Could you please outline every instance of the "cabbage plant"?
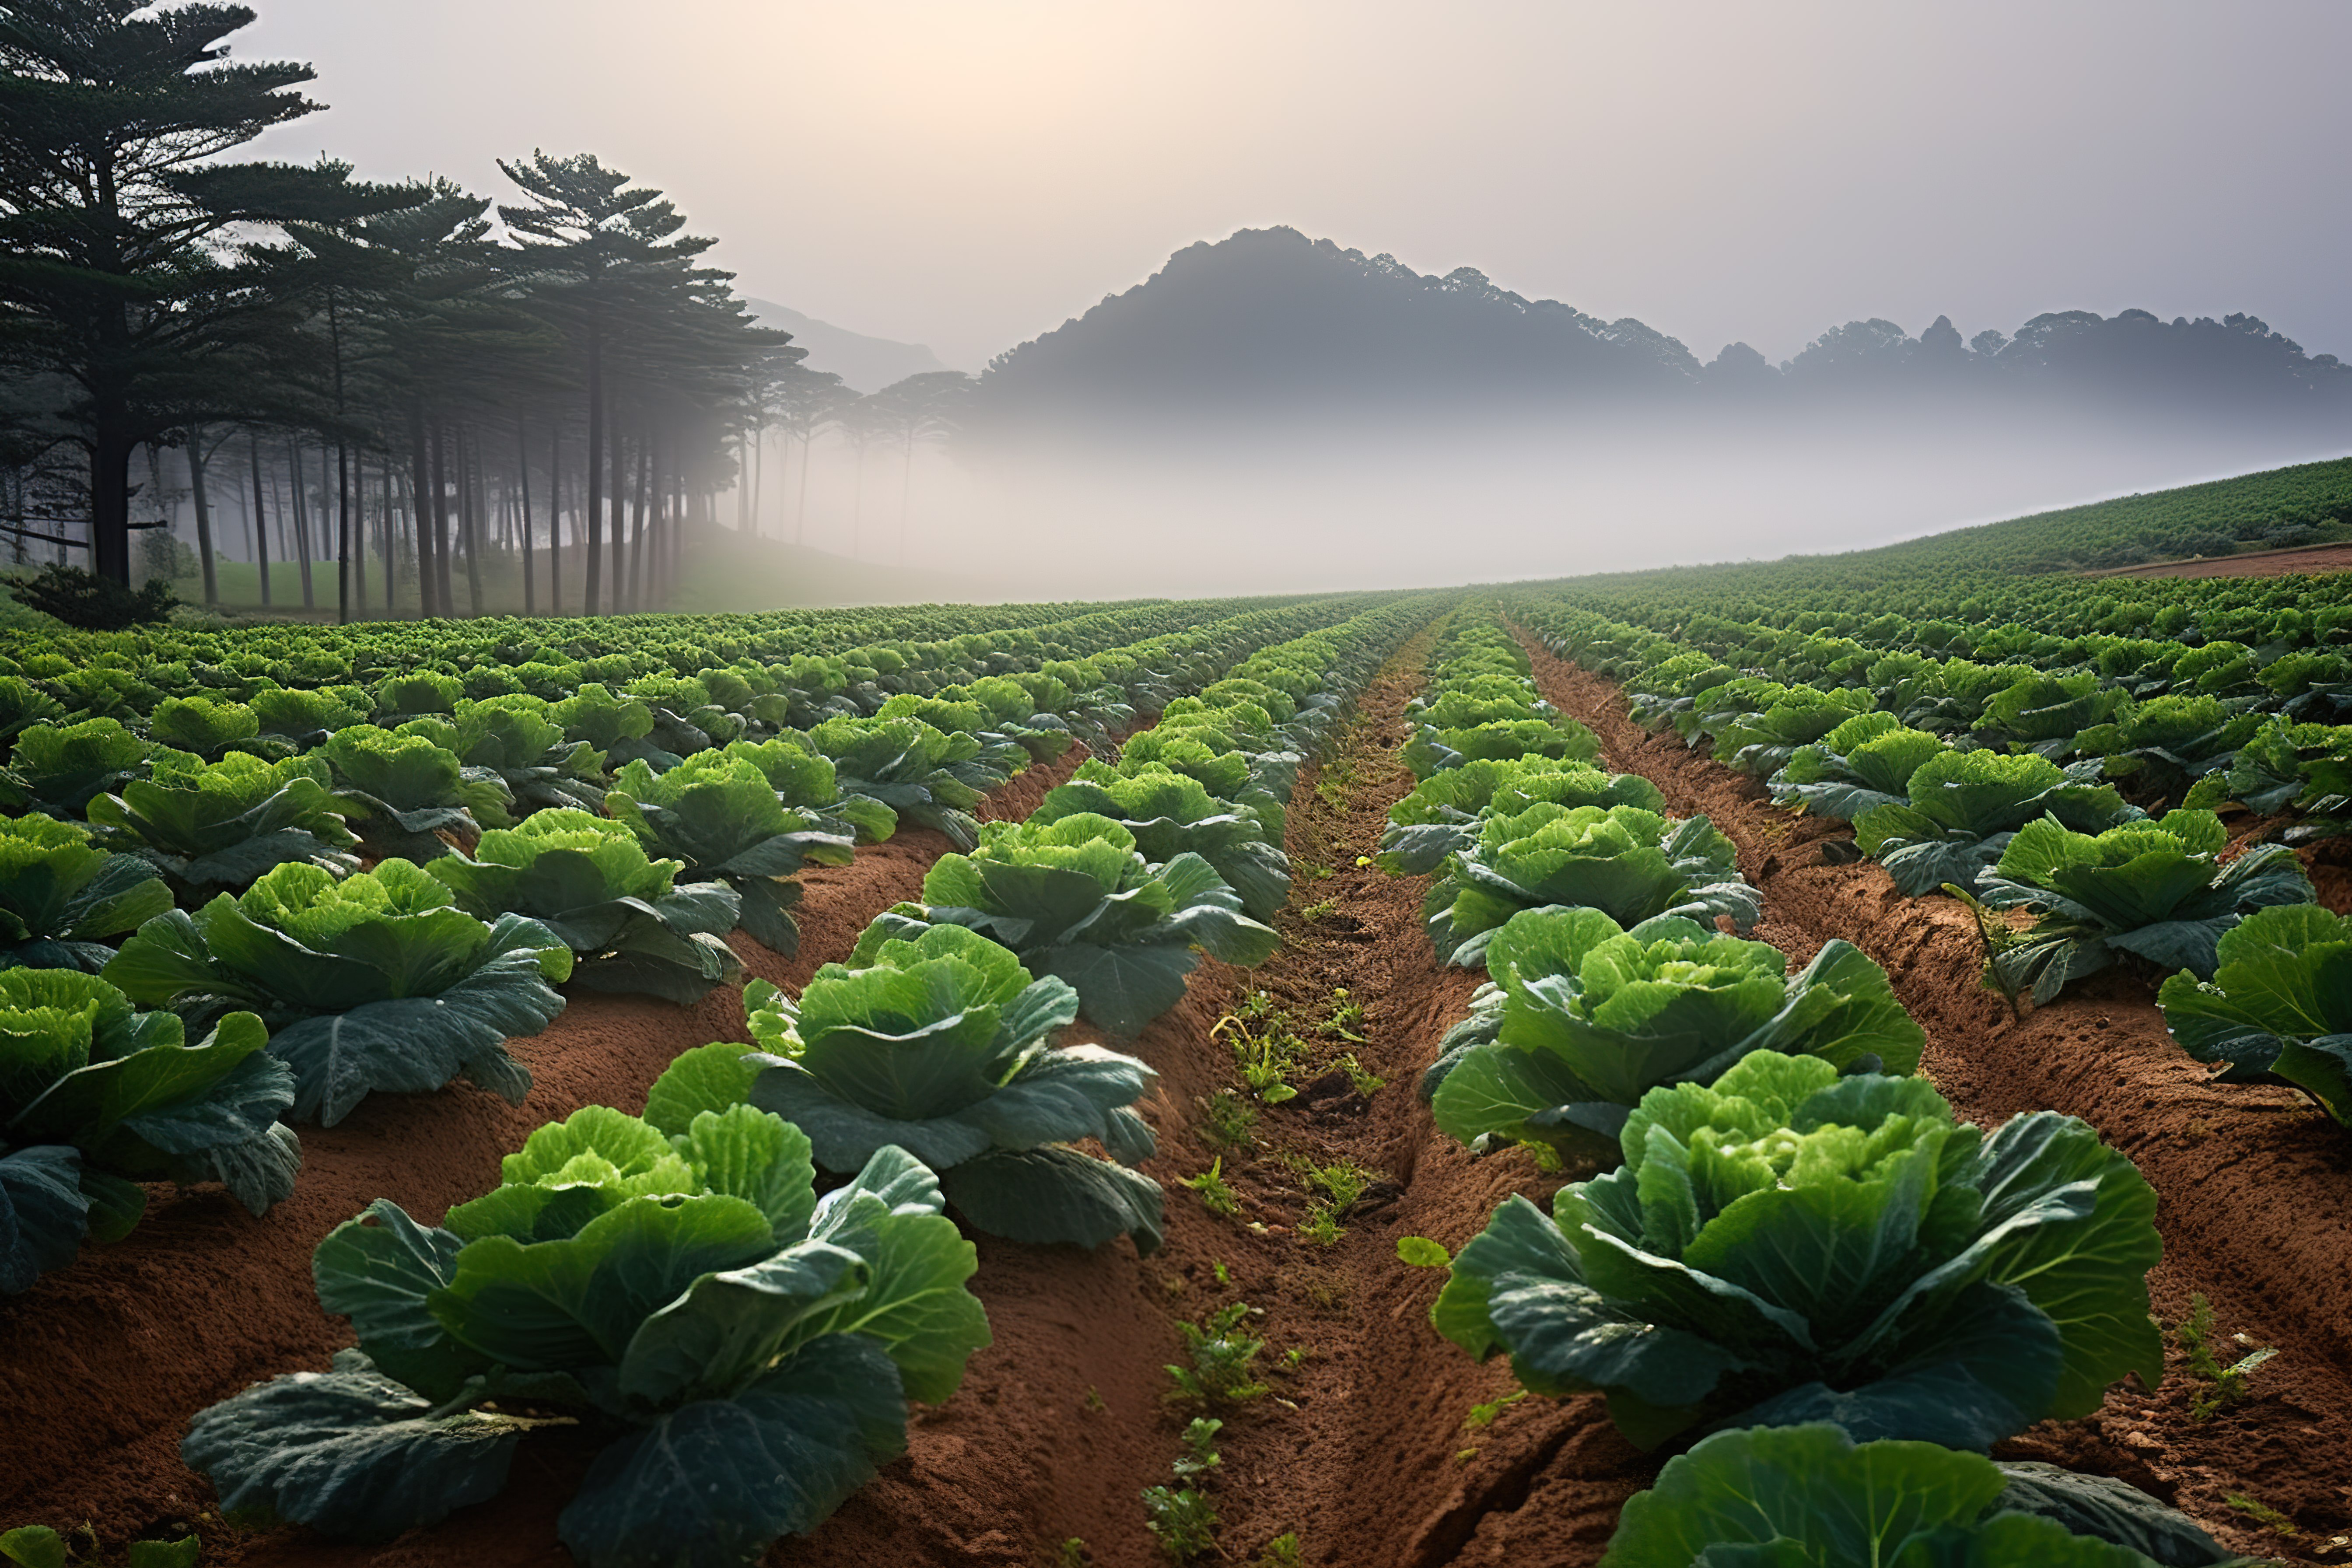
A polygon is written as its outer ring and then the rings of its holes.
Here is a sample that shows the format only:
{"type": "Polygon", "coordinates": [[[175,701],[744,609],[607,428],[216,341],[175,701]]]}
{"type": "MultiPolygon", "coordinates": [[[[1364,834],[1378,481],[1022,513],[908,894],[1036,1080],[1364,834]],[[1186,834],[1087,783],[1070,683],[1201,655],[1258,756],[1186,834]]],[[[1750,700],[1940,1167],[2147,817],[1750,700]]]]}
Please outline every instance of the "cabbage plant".
{"type": "Polygon", "coordinates": [[[1454,729],[1423,728],[1400,755],[1421,778],[1467,762],[1535,756],[1589,763],[1597,761],[1601,752],[1598,737],[1580,721],[1559,715],[1494,721],[1454,729]]]}
{"type": "Polygon", "coordinates": [[[1901,892],[1920,897],[1948,883],[1969,889],[1999,859],[2018,829],[2043,816],[2053,816],[2071,828],[2092,832],[2145,817],[2143,812],[2126,804],[2112,786],[2095,783],[2037,754],[1949,750],[1926,758],[1908,774],[1908,803],[1871,805],[1855,817],[1856,840],[1864,853],[1881,861],[1901,892]]]}
{"type": "Polygon", "coordinates": [[[1423,898],[1424,922],[1441,961],[1473,968],[1485,963],[1485,938],[1521,910],[1554,905],[1597,908],[1624,926],[1664,914],[1683,914],[1708,921],[1727,915],[1743,931],[1760,918],[1761,896],[1739,878],[1735,847],[1703,815],[1678,821],[1636,806],[1569,806],[1540,801],[1511,816],[1490,816],[1481,824],[1476,842],[1454,853],[1423,898]]]}
{"type": "Polygon", "coordinates": [[[926,924],[952,924],[974,929],[1013,952],[1032,973],[1057,976],[1075,988],[1087,1018],[1112,1034],[1131,1037],[1180,1001],[1201,952],[1242,966],[1263,963],[1279,944],[1278,933],[1241,913],[1240,900],[1200,855],[1186,852],[1161,865],[1148,864],[1127,828],[1099,815],[1077,814],[1046,825],[988,823],[973,855],[944,855],[926,872],[923,904],[901,905],[877,918],[861,937],[850,963],[863,967],[887,941],[916,936],[926,924]]]}
{"type": "Polygon", "coordinates": [[[722,880],[739,893],[740,924],[754,939],[786,957],[797,952],[800,931],[789,910],[802,897],[799,885],[786,879],[808,864],[842,865],[854,858],[855,840],[845,834],[824,830],[824,819],[811,809],[786,807],[760,767],[750,760],[711,752],[696,754],[657,776],[643,759],[631,762],[617,774],[605,804],[613,816],[629,826],[648,853],[677,860],[693,880],[722,880]]]}
{"type": "Polygon", "coordinates": [[[1836,688],[1826,691],[1802,685],[1789,688],[1785,694],[1760,710],[1730,721],[1718,731],[1714,756],[1738,772],[1769,777],[1785,765],[1799,748],[1822,740],[1858,714],[1871,711],[1876,700],[1872,692],[1853,688],[1836,688]]]}
{"type": "Polygon", "coordinates": [[[273,1516],[361,1541],[383,1542],[502,1491],[519,1448],[541,1428],[578,1426],[605,1443],[555,1522],[559,1539],[585,1568],[749,1568],[782,1536],[811,1531],[906,1446],[907,1401],[943,1402],[990,1335],[983,1308],[965,1287],[977,1259],[941,1207],[931,1174],[899,1149],[884,1150],[848,1184],[818,1198],[806,1139],[772,1115],[743,1106],[697,1114],[675,1132],[600,1106],[542,1128],[504,1162],[501,1185],[425,1226],[386,1199],[329,1234],[313,1255],[320,1306],[350,1320],[358,1347],[338,1352],[331,1372],[290,1373],[256,1385],[197,1415],[181,1448],[187,1464],[209,1476],[227,1513],[273,1516]]]}
{"type": "Polygon", "coordinates": [[[1148,764],[1124,775],[1104,764],[1089,763],[1068,783],[1050,791],[1028,818],[1040,826],[1082,812],[1118,820],[1134,837],[1138,850],[1150,862],[1164,863],[1187,851],[1200,855],[1240,898],[1244,910],[1255,920],[1266,921],[1287,901],[1291,882],[1288,857],[1255,811],[1213,796],[1200,782],[1160,764],[1148,764]]]}
{"type": "Polygon", "coordinates": [[[2222,1066],[2224,1081],[2288,1083],[2307,1094],[2338,1122],[2352,1127],[2352,917],[2341,917],[2314,904],[2292,904],[2257,910],[2220,937],[2210,981],[2185,969],[2163,982],[2158,1000],[2171,1035],[2196,1060],[2222,1066]]]}
{"type": "Polygon", "coordinates": [[[700,1047],[696,1068],[682,1059],[669,1076],[702,1087],[702,1101],[670,1097],[647,1111],[677,1119],[694,1107],[718,1108],[745,1099],[784,1118],[808,1134],[820,1170],[852,1173],[890,1144],[904,1148],[936,1170],[947,1199],[972,1228],[1022,1241],[1097,1246],[1127,1233],[1144,1254],[1156,1250],[1163,1236],[1161,1189],[1129,1168],[1154,1153],[1154,1137],[1131,1105],[1148,1091],[1156,1074],[1140,1060],[1091,1045],[1053,1047],[1053,1034],[1075,1021],[1079,1001],[1069,984],[1053,976],[1033,979],[1009,951],[965,927],[932,926],[913,939],[880,942],[869,968],[821,967],[795,1004],[772,984],[754,981],[744,998],[755,1050],[727,1043],[700,1047]],[[1074,1146],[1090,1139],[1110,1153],[1108,1162],[1074,1146]]]}
{"type": "Polygon", "coordinates": [[[1850,944],[1834,939],[1793,975],[1786,955],[1769,943],[1742,941],[1676,915],[1654,918],[1627,931],[1600,910],[1547,908],[1517,913],[1492,939],[1486,959],[1502,1005],[1485,1010],[1486,1026],[1468,1037],[1451,1037],[1452,1048],[1425,1079],[1439,1127],[1465,1144],[1493,1139],[1590,1151],[1598,1137],[1608,1152],[1643,1094],[1664,1084],[1711,1082],[1755,1049],[1816,1056],[1842,1070],[1907,1075],[1916,1069],[1925,1037],[1895,995],[1883,969],[1850,944]]]}
{"type": "Polygon", "coordinates": [[[316,752],[331,766],[337,796],[345,805],[373,855],[422,860],[472,848],[486,826],[509,826],[512,796],[493,770],[467,766],[447,747],[408,727],[395,732],[362,723],[334,733],[316,752]]]}
{"type": "Polygon", "coordinates": [[[487,924],[456,907],[451,890],[413,863],[394,858],[339,883],[319,867],[292,862],[263,876],[243,895],[222,894],[194,914],[175,909],[142,925],[103,971],[104,976],[139,1004],[165,1007],[197,1024],[236,1007],[258,1013],[273,1032],[269,1050],[293,1068],[298,1088],[290,1115],[332,1127],[372,1091],[430,1092],[461,1076],[520,1105],[528,1092],[531,1075],[503,1048],[508,1037],[538,1033],[562,1011],[565,1001],[551,985],[570,976],[573,955],[562,940],[538,922],[508,913],[487,924]]]}
{"type": "Polygon", "coordinates": [[[2133,1371],[2152,1387],[2163,1374],[2163,1339],[2150,1316],[2145,1275],[2160,1256],[2152,1188],[2084,1121],[2047,1111],[2019,1115],[1987,1139],[1918,1078],[1841,1074],[1822,1058],[1757,1051],[1706,1085],[1651,1089],[1622,1130],[1621,1170],[1561,1189],[1549,1214],[1514,1195],[1457,1258],[1433,1314],[1439,1330],[1479,1359],[1507,1350],[1521,1383],[1541,1394],[1604,1391],[1615,1423],[1635,1444],[1651,1448],[1691,1429],[1832,1420],[1858,1440],[1900,1436],[1981,1450],[2038,1421],[2092,1414],[2110,1383],[2133,1371]]]}
{"type": "Polygon", "coordinates": [[[459,701],[450,716],[428,715],[400,725],[399,733],[420,735],[457,756],[469,784],[493,777],[505,792],[503,801],[482,793],[475,813],[488,826],[509,826],[509,816],[565,806],[600,811],[608,788],[604,754],[584,742],[570,740],[547,701],[520,694],[459,701]]]}
{"type": "Polygon", "coordinates": [[[68,971],[0,970],[0,1293],[22,1292],[43,1272],[71,1263],[83,1239],[117,1240],[133,1227],[145,1209],[144,1182],[218,1183],[256,1215],[291,1195],[301,1154],[299,1140],[277,1120],[295,1095],[291,1074],[267,1052],[268,1032],[252,1013],[229,1013],[200,1043],[189,1044],[182,1020],[167,1013],[138,1012],[121,992],[96,976],[68,971]]]}
{"type": "Polygon", "coordinates": [[[724,938],[739,922],[740,896],[723,881],[676,884],[679,861],[650,859],[628,826],[574,808],[550,808],[534,813],[515,828],[487,831],[472,857],[450,856],[428,863],[427,871],[452,890],[457,908],[485,922],[509,911],[537,921],[567,945],[575,956],[572,982],[596,990],[646,993],[684,1005],[698,1001],[716,984],[740,983],[742,964],[724,938]]]}
{"type": "Polygon", "coordinates": [[[2229,1555],[2189,1519],[2120,1481],[2032,1464],[2003,1464],[1928,1442],[1885,1439],[1857,1444],[1834,1425],[1812,1424],[1717,1432],[1666,1462],[1653,1488],[1628,1500],[1599,1568],[1814,1568],[1818,1565],[1885,1564],[1892,1568],[2161,1568],[2253,1563],[2229,1555]]]}
{"type": "Polygon", "coordinates": [[[1993,931],[1992,976],[2005,993],[2048,1003],[2071,981],[2101,971],[2126,954],[2209,978],[2215,972],[2219,939],[2252,910],[2271,906],[2312,903],[2316,893],[2292,850],[2284,845],[2254,846],[2224,861],[2229,834],[2214,813],[2183,808],[2158,818],[2090,834],[2072,832],[2053,816],[2025,826],[2012,837],[1995,868],[1979,879],[1978,898],[1991,909],[2028,908],[2036,913],[2032,928],[2013,939],[1993,931]]]}
{"type": "Polygon", "coordinates": [[[950,734],[911,716],[874,719],[835,717],[807,731],[806,744],[833,763],[838,794],[845,803],[860,797],[884,809],[887,816],[876,816],[870,807],[858,808],[854,818],[861,834],[872,840],[887,839],[900,819],[940,832],[961,850],[977,845],[978,823],[970,814],[983,794],[1010,775],[994,769],[972,770],[981,758],[982,742],[970,734],[950,734]]]}
{"type": "Polygon", "coordinates": [[[274,867],[295,862],[336,874],[356,869],[359,861],[345,849],[355,842],[342,815],[345,805],[329,791],[329,765],[317,756],[294,756],[273,762],[234,752],[209,764],[193,754],[160,748],[150,756],[150,775],[124,783],[118,793],[91,799],[88,808],[99,845],[144,858],[184,893],[245,887],[274,867]]]}
{"type": "Polygon", "coordinates": [[[1488,816],[1513,816],[1539,802],[1605,807],[1626,805],[1663,814],[1664,799],[1655,784],[1638,774],[1612,774],[1587,763],[1540,757],[1475,761],[1432,774],[1391,809],[1377,863],[1392,875],[1426,875],[1437,869],[1448,856],[1475,844],[1481,821],[1488,816]]]}
{"type": "Polygon", "coordinates": [[[0,821],[0,964],[35,968],[68,968],[97,973],[115,952],[104,939],[122,936],[173,906],[173,893],[147,859],[93,847],[85,826],[37,815],[0,821]]]}
{"type": "Polygon", "coordinates": [[[152,744],[111,718],[97,718],[72,724],[36,722],[16,735],[6,770],[0,772],[0,804],[14,809],[37,810],[59,817],[81,817],[93,799],[144,776],[152,744]]]}
{"type": "Polygon", "coordinates": [[[1920,767],[1947,749],[1940,737],[1906,726],[1892,713],[1873,711],[1849,718],[1813,743],[1797,746],[1768,783],[1774,802],[1823,816],[1850,822],[1875,806],[1908,805],[1911,779],[1920,767]]]}
{"type": "Polygon", "coordinates": [[[2265,716],[2211,696],[2162,695],[2125,710],[2115,722],[2094,726],[2075,737],[2075,749],[2083,755],[2100,758],[2105,777],[2128,780],[2140,799],[2182,802],[2186,793],[2209,774],[2225,773],[2244,744],[2265,723],[2265,716]]]}

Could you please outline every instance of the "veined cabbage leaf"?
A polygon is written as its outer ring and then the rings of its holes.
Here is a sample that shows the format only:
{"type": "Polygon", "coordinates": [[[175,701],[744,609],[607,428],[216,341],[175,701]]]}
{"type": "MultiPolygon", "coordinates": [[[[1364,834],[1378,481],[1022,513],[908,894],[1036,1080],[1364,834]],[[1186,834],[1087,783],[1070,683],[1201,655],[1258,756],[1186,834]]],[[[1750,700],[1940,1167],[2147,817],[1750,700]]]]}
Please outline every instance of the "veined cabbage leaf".
{"type": "Polygon", "coordinates": [[[1022,1241],[1096,1246],[1128,1233],[1143,1254],[1156,1250],[1163,1236],[1161,1189],[1149,1178],[1127,1169],[1154,1153],[1153,1134],[1132,1108],[1157,1075],[1139,1059],[1090,1045],[1054,1047],[1051,1036],[1076,1019],[1078,996],[1058,977],[1032,978],[1009,951],[969,928],[933,925],[910,941],[883,941],[863,970],[831,964],[819,969],[796,1003],[768,983],[753,982],[744,998],[756,1048],[717,1043],[690,1053],[670,1072],[677,1089],[648,1102],[647,1120],[672,1131],[697,1111],[745,1100],[778,1114],[808,1134],[821,1170],[854,1172],[887,1145],[902,1147],[937,1171],[947,1199],[974,1229],[1022,1241]],[[1113,1157],[1106,1162],[1074,1145],[1096,1142],[1113,1157]]]}
{"type": "Polygon", "coordinates": [[[942,1402],[990,1335],[983,1309],[966,1289],[976,1255],[946,1217],[931,1173],[898,1148],[879,1152],[850,1184],[818,1198],[806,1139],[771,1114],[743,1105],[698,1114],[677,1135],[601,1106],[543,1128],[505,1163],[502,1185],[425,1227],[383,1199],[320,1242],[312,1268],[322,1307],[351,1319],[359,1348],[339,1353],[332,1372],[295,1373],[256,1385],[196,1415],[181,1452],[213,1480],[226,1513],[281,1517],[340,1536],[383,1542],[501,1491],[518,1447],[538,1426],[577,1423],[609,1439],[556,1523],[559,1538],[585,1568],[750,1568],[780,1536],[810,1531],[906,1446],[906,1401],[942,1402]]]}
{"type": "Polygon", "coordinates": [[[2037,1003],[2049,1002],[2070,982],[2105,968],[2125,953],[2208,978],[2215,972],[2218,940],[2249,913],[2271,906],[2312,903],[2316,894],[2291,848],[2283,845],[2252,846],[2224,862],[2229,833],[2214,814],[2182,807],[2156,819],[2089,834],[2072,832],[2053,816],[2026,825],[2013,837],[1994,870],[1979,879],[1979,898],[1991,909],[2030,908],[2037,917],[2021,940],[1997,947],[1990,961],[2000,987],[2012,996],[2030,992],[2037,1003]]]}
{"type": "Polygon", "coordinates": [[[228,1013],[204,1040],[191,1045],[181,1020],[168,1013],[139,1012],[121,992],[99,977],[68,970],[0,970],[0,1293],[23,1292],[41,1272],[70,1263],[83,1239],[117,1240],[137,1223],[146,1204],[140,1182],[219,1183],[257,1215],[291,1194],[300,1159],[299,1142],[278,1119],[295,1098],[292,1074],[267,1052],[267,1030],[252,1013],[228,1013]]]}
{"type": "Polygon", "coordinates": [[[1601,1144],[1609,1157],[1628,1117],[1648,1089],[1673,1083],[1709,1083],[1755,1049],[1816,1056],[1843,1071],[1915,1072],[1926,1037],[1894,994],[1883,970],[1852,945],[1833,939],[1796,974],[1779,948],[1727,936],[1680,916],[1659,916],[1626,931],[1598,909],[1521,910],[1496,933],[1487,950],[1487,967],[1504,999],[1481,1037],[1449,1037],[1455,1047],[1427,1078],[1438,1126],[1466,1144],[1486,1138],[1522,1142],[1562,1152],[1601,1144]]]}
{"type": "Polygon", "coordinates": [[[1621,1133],[1622,1169],[1562,1189],[1549,1214],[1514,1195],[1457,1258],[1432,1316],[1441,1331],[1477,1358],[1507,1350],[1521,1383],[1541,1394],[1605,1391],[1614,1421],[1635,1444],[1652,1447],[1693,1429],[1831,1420],[1858,1440],[1900,1436],[1981,1450],[2040,1420],[2088,1415],[2126,1371],[2153,1385],[2163,1374],[2163,1341],[2149,1315],[2145,1273],[2160,1257],[2153,1192],[2130,1163],[2078,1120],[2043,1111],[2015,1117],[1986,1139],[1920,1079],[1841,1074],[1822,1058],[1757,1051],[1708,1085],[1651,1089],[1621,1133]]]}
{"type": "Polygon", "coordinates": [[[290,863],[265,875],[243,895],[220,895],[194,914],[176,909],[145,922],[102,972],[135,1003],[163,1007],[198,1024],[239,1007],[257,1013],[272,1030],[269,1050],[293,1068],[298,1089],[290,1115],[332,1126],[372,1091],[430,1092],[462,1076],[519,1105],[530,1088],[530,1072],[503,1048],[507,1038],[539,1033],[562,1010],[564,998],[551,987],[572,973],[572,950],[543,925],[510,913],[487,924],[456,907],[451,889],[410,862],[394,858],[340,883],[314,865],[290,863]]]}
{"type": "Polygon", "coordinates": [[[484,833],[473,857],[449,856],[428,863],[427,872],[452,889],[457,908],[485,922],[509,912],[535,921],[565,943],[575,955],[572,982],[596,990],[646,993],[684,1005],[700,1000],[716,984],[740,983],[743,966],[724,938],[738,923],[740,896],[724,881],[675,884],[679,861],[649,859],[632,829],[623,823],[572,808],[547,808],[528,816],[518,827],[484,833]]]}
{"type": "Polygon", "coordinates": [[[1088,1019],[1115,1035],[1131,1037],[1179,1001],[1200,952],[1242,966],[1263,963],[1280,942],[1277,933],[1242,913],[1239,898],[1199,855],[1187,852],[1160,866],[1147,863],[1128,829],[1104,816],[1080,813],[1046,825],[986,823],[973,855],[943,855],[925,876],[923,905],[902,905],[877,918],[861,937],[851,964],[867,965],[886,941],[916,936],[926,924],[970,927],[1013,951],[1033,974],[1058,976],[1075,988],[1088,1019]]]}
{"type": "Polygon", "coordinates": [[[2226,1066],[2219,1077],[2229,1081],[2288,1083],[2306,1092],[2338,1122],[2352,1127],[2352,917],[2340,917],[2313,903],[2258,909],[2220,937],[2210,981],[2186,968],[2165,981],[2158,996],[2168,1027],[2185,1050],[2200,1061],[2226,1066]]]}

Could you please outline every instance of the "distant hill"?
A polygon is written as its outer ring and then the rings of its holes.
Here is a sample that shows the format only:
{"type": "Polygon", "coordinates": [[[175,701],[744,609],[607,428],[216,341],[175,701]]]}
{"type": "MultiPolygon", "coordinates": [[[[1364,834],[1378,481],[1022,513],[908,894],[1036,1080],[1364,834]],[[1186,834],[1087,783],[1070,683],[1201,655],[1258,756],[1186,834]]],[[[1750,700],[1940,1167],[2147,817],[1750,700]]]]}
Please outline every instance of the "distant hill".
{"type": "Polygon", "coordinates": [[[808,350],[807,367],[837,374],[854,390],[869,394],[911,375],[947,369],[929,347],[868,336],[829,324],[786,307],[756,299],[746,301],[761,324],[792,332],[795,345],[808,350]]]}
{"type": "Polygon", "coordinates": [[[1466,267],[1439,277],[1279,226],[1185,247],[1151,278],[992,362],[982,381],[982,413],[1003,426],[1204,414],[1477,413],[1559,403],[1737,408],[2019,405],[2312,422],[2316,427],[2352,429],[2352,370],[2329,354],[2311,355],[2252,315],[2163,321],[2147,310],[2054,312],[1967,341],[1945,316],[1913,335],[1877,318],[1835,326],[1778,366],[1744,343],[1728,344],[1705,363],[1677,339],[1630,317],[1608,321],[1554,300],[1528,300],[1466,267]]]}

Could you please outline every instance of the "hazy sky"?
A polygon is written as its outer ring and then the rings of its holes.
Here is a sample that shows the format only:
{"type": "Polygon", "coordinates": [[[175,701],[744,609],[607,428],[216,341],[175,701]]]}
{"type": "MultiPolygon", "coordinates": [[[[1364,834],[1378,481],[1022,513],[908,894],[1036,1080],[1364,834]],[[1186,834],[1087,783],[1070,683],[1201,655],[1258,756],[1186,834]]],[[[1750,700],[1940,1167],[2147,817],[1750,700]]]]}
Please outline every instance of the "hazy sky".
{"type": "Polygon", "coordinates": [[[249,0],[262,15],[237,53],[310,60],[330,110],[271,135],[267,152],[305,161],[324,148],[379,177],[435,171],[503,195],[496,155],[589,150],[674,195],[745,290],[865,332],[925,342],[964,369],[1146,278],[1176,247],[1281,223],[1433,272],[1475,265],[1505,287],[1672,331],[1705,359],[1736,337],[1780,360],[1832,323],[1881,315],[1914,332],[1945,311],[1969,334],[2053,309],[2145,307],[2165,317],[2252,310],[2312,350],[2352,357],[2352,213],[2343,167],[2352,139],[2352,5],[2340,0],[2050,0],[1919,4],[1289,0],[249,0]]]}

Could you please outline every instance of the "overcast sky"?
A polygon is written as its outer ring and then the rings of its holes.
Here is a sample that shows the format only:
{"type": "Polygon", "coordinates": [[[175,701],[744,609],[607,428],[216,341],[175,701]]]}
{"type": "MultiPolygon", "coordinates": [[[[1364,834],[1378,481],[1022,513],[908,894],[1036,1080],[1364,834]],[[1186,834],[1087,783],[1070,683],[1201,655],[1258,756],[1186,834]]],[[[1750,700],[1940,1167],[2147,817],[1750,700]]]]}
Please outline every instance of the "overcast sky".
{"type": "Polygon", "coordinates": [[[2352,5],[2341,0],[1970,0],[1964,4],[1506,0],[251,0],[262,20],[236,39],[238,55],[312,61],[327,111],[271,134],[266,152],[305,161],[325,149],[375,177],[436,172],[502,195],[497,156],[588,150],[671,194],[749,292],[860,331],[926,343],[966,369],[1149,276],[1174,248],[1278,223],[1435,272],[1474,265],[1503,286],[1609,317],[1635,315],[1708,358],[1733,338],[1783,359],[1832,323],[1880,315],[1915,333],[1942,311],[1969,334],[2056,309],[2260,315],[2311,349],[2352,357],[2352,209],[2344,174],[2352,142],[2352,5]]]}

